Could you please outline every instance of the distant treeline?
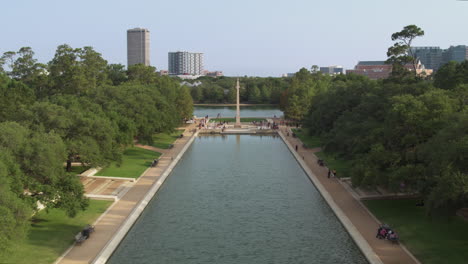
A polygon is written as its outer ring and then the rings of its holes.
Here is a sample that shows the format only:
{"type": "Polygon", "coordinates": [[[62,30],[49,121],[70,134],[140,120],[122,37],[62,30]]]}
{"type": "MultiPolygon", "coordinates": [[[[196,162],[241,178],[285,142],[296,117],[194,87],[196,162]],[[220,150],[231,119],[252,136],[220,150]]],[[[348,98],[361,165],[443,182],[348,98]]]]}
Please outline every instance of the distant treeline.
{"type": "Polygon", "coordinates": [[[169,132],[179,125],[184,118],[190,118],[193,111],[193,105],[189,90],[171,78],[158,76],[155,72],[155,68],[141,65],[135,65],[126,70],[123,65],[108,64],[99,53],[88,47],[74,49],[67,45],[62,45],[57,48],[54,58],[46,64],[38,63],[31,48],[25,47],[16,52],[6,52],[0,59],[0,235],[0,253],[5,253],[14,241],[22,240],[27,233],[30,217],[37,208],[37,201],[49,208],[61,208],[71,216],[87,207],[88,201],[83,195],[84,191],[78,177],[66,172],[64,164],[70,169],[71,162],[81,162],[87,166],[104,166],[112,162],[119,162],[125,147],[133,144],[134,138],[143,143],[151,143],[153,134],[159,132],[169,132]]]}
{"type": "MultiPolygon", "coordinates": [[[[290,84],[290,78],[277,78],[243,77],[240,78],[240,99],[241,103],[264,104],[279,104],[282,94],[290,84]]],[[[197,103],[236,103],[236,82],[237,78],[233,77],[220,77],[216,78],[208,77],[201,77],[191,83],[201,82],[200,85],[190,88],[193,101],[197,103]]]]}

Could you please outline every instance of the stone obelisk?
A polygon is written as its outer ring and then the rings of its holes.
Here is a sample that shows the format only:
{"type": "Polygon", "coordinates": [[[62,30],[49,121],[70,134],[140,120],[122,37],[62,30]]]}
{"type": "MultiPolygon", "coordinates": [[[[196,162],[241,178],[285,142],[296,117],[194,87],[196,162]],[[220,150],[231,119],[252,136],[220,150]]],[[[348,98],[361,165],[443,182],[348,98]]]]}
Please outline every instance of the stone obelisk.
{"type": "Polygon", "coordinates": [[[236,113],[236,122],[234,126],[236,128],[241,128],[240,115],[240,91],[239,78],[237,78],[236,91],[237,89],[237,96],[236,113]]]}

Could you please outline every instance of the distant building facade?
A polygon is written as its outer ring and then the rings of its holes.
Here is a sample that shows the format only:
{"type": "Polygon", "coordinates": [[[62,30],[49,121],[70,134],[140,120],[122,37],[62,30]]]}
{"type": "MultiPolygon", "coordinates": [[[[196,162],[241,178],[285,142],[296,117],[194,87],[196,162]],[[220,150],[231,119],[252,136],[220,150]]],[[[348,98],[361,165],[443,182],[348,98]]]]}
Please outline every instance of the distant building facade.
{"type": "Polygon", "coordinates": [[[457,46],[451,46],[443,52],[442,57],[442,65],[451,61],[462,62],[466,60],[468,60],[468,46],[464,45],[459,45],[457,46]]]}
{"type": "Polygon", "coordinates": [[[150,65],[150,33],[148,29],[140,28],[136,28],[127,30],[127,65],[130,66],[136,64],[142,64],[148,66],[150,65]]]}
{"type": "Polygon", "coordinates": [[[468,59],[468,46],[464,45],[459,45],[457,46],[451,46],[447,49],[442,49],[439,47],[412,47],[412,51],[414,56],[420,60],[422,64],[424,64],[426,68],[436,71],[443,65],[451,61],[462,62],[468,59]]]}
{"type": "Polygon", "coordinates": [[[441,66],[442,60],[442,56],[443,50],[438,47],[413,47],[412,49],[413,55],[417,58],[424,64],[426,68],[432,69],[436,71],[441,66]]]}
{"type": "Polygon", "coordinates": [[[323,73],[324,74],[332,75],[343,74],[344,72],[344,70],[342,66],[330,66],[326,67],[320,67],[319,71],[323,73]]]}
{"type": "Polygon", "coordinates": [[[224,76],[223,72],[221,71],[211,71],[205,70],[204,72],[203,70],[203,75],[211,77],[219,77],[224,76]]]}
{"type": "Polygon", "coordinates": [[[283,76],[281,77],[286,78],[290,78],[295,76],[295,73],[286,73],[281,75],[283,76]]]}
{"type": "MultiPolygon", "coordinates": [[[[366,76],[373,80],[388,78],[392,70],[392,64],[386,64],[385,61],[360,61],[353,70],[347,70],[345,74],[352,74],[350,73],[366,76]]],[[[416,71],[418,75],[423,75],[427,76],[433,73],[433,69],[426,69],[424,65],[419,61],[416,66],[416,71]]],[[[411,71],[414,71],[412,64],[408,64],[404,67],[411,71]]]]}
{"type": "Polygon", "coordinates": [[[169,52],[168,56],[169,74],[172,75],[202,75],[204,66],[203,57],[203,53],[195,53],[184,51],[178,51],[176,52],[169,52]]]}
{"type": "Polygon", "coordinates": [[[353,70],[347,70],[346,73],[348,74],[355,73],[353,74],[363,75],[368,77],[371,79],[383,79],[388,77],[389,76],[392,69],[392,65],[390,64],[385,64],[385,61],[359,61],[358,63],[353,70]]]}

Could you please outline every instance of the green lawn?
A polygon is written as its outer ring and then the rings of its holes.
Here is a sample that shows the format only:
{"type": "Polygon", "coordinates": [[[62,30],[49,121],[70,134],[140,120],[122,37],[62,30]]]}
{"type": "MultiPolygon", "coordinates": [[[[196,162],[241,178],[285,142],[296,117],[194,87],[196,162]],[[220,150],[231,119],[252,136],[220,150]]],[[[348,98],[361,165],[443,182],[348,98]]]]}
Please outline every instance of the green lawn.
{"type": "Polygon", "coordinates": [[[12,253],[0,260],[0,263],[4,263],[27,264],[31,263],[40,264],[52,264],[74,241],[74,236],[87,224],[91,224],[113,203],[109,201],[90,200],[90,205],[86,211],[80,213],[74,218],[67,217],[63,211],[55,209],[50,209],[48,214],[43,210],[33,217],[32,224],[28,237],[13,249],[12,253]]]}
{"type": "Polygon", "coordinates": [[[460,217],[444,218],[430,218],[426,216],[424,208],[414,206],[419,200],[411,199],[406,199],[402,200],[373,200],[364,202],[366,206],[370,209],[379,220],[392,226],[399,234],[401,240],[408,249],[424,264],[447,263],[454,264],[468,263],[468,222],[463,221],[460,217]]]}
{"type": "Polygon", "coordinates": [[[180,134],[182,134],[184,130],[176,130],[175,132],[171,133],[160,133],[153,135],[153,139],[154,143],[151,146],[158,148],[164,149],[168,149],[171,144],[173,144],[180,134]]]}
{"type": "Polygon", "coordinates": [[[321,147],[322,145],[321,139],[318,137],[309,135],[309,132],[307,128],[304,128],[300,129],[292,129],[292,130],[296,135],[306,146],[306,147],[311,148],[321,147]]]}
{"type": "Polygon", "coordinates": [[[324,160],[327,167],[331,170],[336,170],[337,174],[336,176],[340,178],[345,177],[349,177],[348,173],[350,169],[351,165],[351,161],[346,160],[338,158],[332,154],[322,151],[318,152],[314,154],[320,159],[324,160]]]}
{"type": "MultiPolygon", "coordinates": [[[[210,119],[210,123],[211,121],[218,122],[229,122],[233,123],[237,121],[236,120],[235,118],[212,118],[214,119],[210,119]]],[[[257,122],[266,121],[266,119],[264,118],[241,118],[241,122],[252,122],[256,121],[257,122]]]]}
{"type": "Polygon", "coordinates": [[[95,176],[109,176],[116,177],[137,178],[149,167],[154,159],[160,157],[161,153],[148,150],[136,147],[130,147],[125,150],[124,153],[121,166],[119,167],[114,163],[107,167],[99,171],[95,176]]]}
{"type": "MultiPolygon", "coordinates": [[[[324,160],[327,167],[332,170],[336,170],[337,174],[337,177],[348,177],[347,173],[351,165],[351,161],[346,160],[338,158],[332,153],[325,152],[323,151],[314,153],[318,158],[324,160]]],[[[303,143],[309,148],[322,147],[322,142],[320,138],[316,136],[310,136],[307,128],[302,128],[300,129],[291,129],[303,143]]]]}

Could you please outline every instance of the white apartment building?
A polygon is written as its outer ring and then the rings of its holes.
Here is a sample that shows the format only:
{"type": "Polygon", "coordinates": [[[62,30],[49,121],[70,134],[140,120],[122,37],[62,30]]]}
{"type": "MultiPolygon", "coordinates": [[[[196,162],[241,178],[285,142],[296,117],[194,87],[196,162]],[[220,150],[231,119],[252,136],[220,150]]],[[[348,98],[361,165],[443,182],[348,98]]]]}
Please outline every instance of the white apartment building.
{"type": "Polygon", "coordinates": [[[169,75],[202,75],[204,67],[203,60],[203,53],[195,53],[184,51],[179,51],[175,52],[169,52],[168,57],[169,75]]]}

